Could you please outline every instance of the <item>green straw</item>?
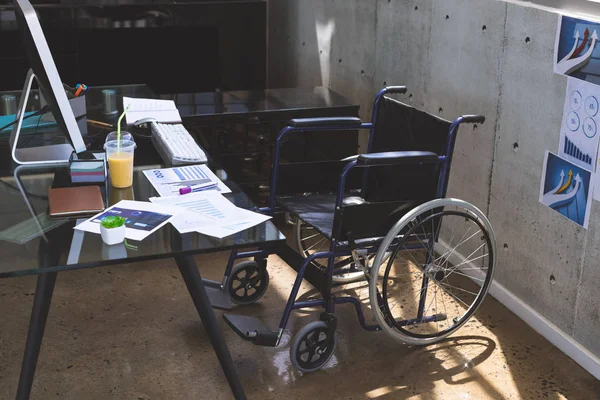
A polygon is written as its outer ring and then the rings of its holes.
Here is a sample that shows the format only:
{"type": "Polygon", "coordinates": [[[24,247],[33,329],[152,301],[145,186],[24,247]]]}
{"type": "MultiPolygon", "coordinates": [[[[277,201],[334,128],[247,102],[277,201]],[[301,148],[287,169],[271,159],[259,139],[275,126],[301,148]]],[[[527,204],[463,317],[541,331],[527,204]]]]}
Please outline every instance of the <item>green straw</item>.
{"type": "Polygon", "coordinates": [[[126,114],[126,113],[130,106],[130,103],[124,110],[120,117],[119,118],[117,124],[117,137],[118,147],[118,151],[120,151],[121,133],[121,121],[126,114]]]}

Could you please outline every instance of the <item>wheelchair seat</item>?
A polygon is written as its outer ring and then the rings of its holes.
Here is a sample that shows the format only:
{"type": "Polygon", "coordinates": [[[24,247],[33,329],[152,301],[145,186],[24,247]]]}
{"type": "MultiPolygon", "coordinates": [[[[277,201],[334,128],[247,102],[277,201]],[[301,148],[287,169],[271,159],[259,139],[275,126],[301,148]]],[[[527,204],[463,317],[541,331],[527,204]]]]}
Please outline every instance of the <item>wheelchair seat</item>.
{"type": "Polygon", "coordinates": [[[331,240],[332,236],[336,196],[335,194],[316,194],[308,196],[299,195],[293,196],[277,196],[277,201],[282,208],[290,213],[292,216],[297,217],[307,223],[324,236],[331,240]]]}
{"type": "MultiPolygon", "coordinates": [[[[277,202],[281,208],[311,226],[318,232],[330,240],[332,239],[334,221],[336,194],[312,194],[310,195],[282,196],[276,196],[277,202]]],[[[394,214],[394,218],[399,218],[406,212],[419,205],[419,201],[409,200],[394,202],[393,209],[390,209],[390,214],[394,214]]],[[[343,202],[343,207],[346,208],[368,204],[369,203],[359,196],[346,196],[343,202]]],[[[389,229],[386,225],[385,229],[389,229]]]]}

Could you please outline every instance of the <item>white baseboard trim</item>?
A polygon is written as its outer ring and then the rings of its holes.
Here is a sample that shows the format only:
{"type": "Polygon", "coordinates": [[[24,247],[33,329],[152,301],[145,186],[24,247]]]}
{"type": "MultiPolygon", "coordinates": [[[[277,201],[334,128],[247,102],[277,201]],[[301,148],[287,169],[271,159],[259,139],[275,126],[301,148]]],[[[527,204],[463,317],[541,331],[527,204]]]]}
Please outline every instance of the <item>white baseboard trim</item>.
{"type": "MultiPolygon", "coordinates": [[[[600,359],[582,345],[551,322],[502,285],[494,280],[490,286],[489,293],[496,299],[554,345],[575,361],[596,378],[600,380],[600,359]]],[[[450,258],[450,262],[456,265],[464,261],[465,257],[458,253],[453,253],[450,258]]],[[[436,245],[436,251],[441,254],[445,252],[448,248],[447,244],[440,240],[436,245]]],[[[462,271],[464,274],[468,271],[462,271]]],[[[479,283],[475,279],[474,282],[479,283]]]]}

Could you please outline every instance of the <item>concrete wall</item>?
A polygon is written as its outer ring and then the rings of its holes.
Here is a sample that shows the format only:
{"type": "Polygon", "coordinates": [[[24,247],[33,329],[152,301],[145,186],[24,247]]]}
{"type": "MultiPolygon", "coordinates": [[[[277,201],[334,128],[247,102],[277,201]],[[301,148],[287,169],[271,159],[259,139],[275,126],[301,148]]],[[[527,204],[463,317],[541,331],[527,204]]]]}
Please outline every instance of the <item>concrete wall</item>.
{"type": "Polygon", "coordinates": [[[405,84],[410,92],[401,99],[451,120],[462,113],[481,113],[488,118],[483,126],[460,128],[449,194],[472,202],[488,214],[496,232],[499,249],[496,280],[596,355],[600,357],[600,315],[597,289],[600,285],[600,217],[598,203],[593,204],[589,232],[579,227],[538,202],[544,150],[557,151],[567,78],[553,74],[552,62],[557,16],[553,12],[496,0],[270,0],[269,78],[271,87],[326,85],[360,103],[362,117],[369,121],[373,95],[385,84],[405,84]]]}

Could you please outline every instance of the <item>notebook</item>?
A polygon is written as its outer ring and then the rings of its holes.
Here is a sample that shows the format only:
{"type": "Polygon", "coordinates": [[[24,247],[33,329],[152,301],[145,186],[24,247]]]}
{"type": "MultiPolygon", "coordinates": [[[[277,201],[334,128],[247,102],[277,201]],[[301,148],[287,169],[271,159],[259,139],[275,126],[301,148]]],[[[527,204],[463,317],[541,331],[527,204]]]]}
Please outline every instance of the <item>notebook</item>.
{"type": "Polygon", "coordinates": [[[132,125],[137,121],[146,118],[153,118],[162,123],[181,123],[182,121],[174,100],[144,99],[123,97],[123,104],[125,110],[128,107],[126,114],[126,121],[128,125],[132,125]]]}
{"type": "Polygon", "coordinates": [[[104,204],[101,192],[99,186],[80,186],[76,187],[52,188],[48,190],[49,208],[49,214],[54,217],[59,216],[79,216],[91,214],[95,214],[104,210],[104,204]]]}

